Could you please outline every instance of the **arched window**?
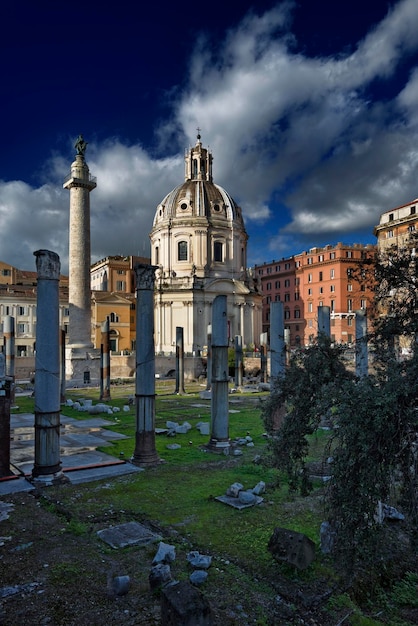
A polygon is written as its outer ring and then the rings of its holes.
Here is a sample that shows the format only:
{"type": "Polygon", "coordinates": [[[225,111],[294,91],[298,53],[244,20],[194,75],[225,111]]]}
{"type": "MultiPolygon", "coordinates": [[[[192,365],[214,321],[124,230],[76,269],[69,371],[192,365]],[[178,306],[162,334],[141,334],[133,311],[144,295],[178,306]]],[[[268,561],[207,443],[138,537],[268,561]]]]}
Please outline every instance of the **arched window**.
{"type": "Polygon", "coordinates": [[[115,323],[119,322],[119,316],[113,312],[111,312],[109,316],[108,315],[110,323],[115,323]]]}
{"type": "Polygon", "coordinates": [[[159,248],[157,245],[155,248],[155,264],[158,265],[159,265],[159,248]]]}
{"type": "Polygon", "coordinates": [[[214,243],[214,261],[217,262],[221,262],[224,260],[223,257],[223,246],[222,242],[216,241],[214,243]]]}
{"type": "Polygon", "coordinates": [[[179,242],[178,243],[178,261],[187,261],[188,259],[188,245],[186,241],[181,241],[179,242]]]}

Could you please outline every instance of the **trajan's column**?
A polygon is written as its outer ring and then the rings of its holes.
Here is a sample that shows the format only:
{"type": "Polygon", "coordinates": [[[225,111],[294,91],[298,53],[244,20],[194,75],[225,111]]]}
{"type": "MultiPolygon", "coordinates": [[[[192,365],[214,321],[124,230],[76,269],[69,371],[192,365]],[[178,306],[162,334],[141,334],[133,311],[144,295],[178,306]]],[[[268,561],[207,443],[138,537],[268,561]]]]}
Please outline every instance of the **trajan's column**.
{"type": "Polygon", "coordinates": [[[88,384],[99,377],[100,359],[93,347],[91,339],[91,299],[90,276],[91,255],[90,234],[90,193],[96,186],[96,179],[90,175],[89,169],[85,160],[85,153],[87,144],[80,134],[75,144],[76,154],[75,160],[71,166],[71,172],[64,182],[63,187],[70,190],[69,239],[69,317],[68,338],[66,350],[66,379],[75,385],[88,384]]]}

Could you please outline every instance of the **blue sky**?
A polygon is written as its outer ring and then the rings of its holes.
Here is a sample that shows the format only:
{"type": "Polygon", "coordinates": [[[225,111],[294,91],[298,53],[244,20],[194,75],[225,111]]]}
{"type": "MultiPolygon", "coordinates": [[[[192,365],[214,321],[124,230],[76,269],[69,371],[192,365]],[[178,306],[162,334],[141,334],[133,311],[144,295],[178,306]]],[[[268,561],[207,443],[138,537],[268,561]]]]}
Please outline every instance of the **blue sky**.
{"type": "Polygon", "coordinates": [[[287,256],[326,243],[374,243],[373,228],[382,212],[418,198],[418,0],[356,0],[338,4],[334,0],[226,3],[215,0],[209,3],[155,3],[140,9],[123,0],[113,5],[84,0],[79,13],[69,3],[19,0],[1,9],[2,102],[0,166],[0,259],[24,269],[35,269],[34,251],[44,247],[60,254],[63,272],[67,270],[69,193],[61,187],[74,156],[74,140],[80,132],[88,142],[87,161],[99,184],[91,195],[92,261],[114,254],[149,254],[149,234],[157,203],[184,178],[184,151],[196,141],[196,127],[201,128],[202,142],[214,152],[214,181],[226,188],[242,208],[249,237],[248,260],[251,265],[287,256]]]}

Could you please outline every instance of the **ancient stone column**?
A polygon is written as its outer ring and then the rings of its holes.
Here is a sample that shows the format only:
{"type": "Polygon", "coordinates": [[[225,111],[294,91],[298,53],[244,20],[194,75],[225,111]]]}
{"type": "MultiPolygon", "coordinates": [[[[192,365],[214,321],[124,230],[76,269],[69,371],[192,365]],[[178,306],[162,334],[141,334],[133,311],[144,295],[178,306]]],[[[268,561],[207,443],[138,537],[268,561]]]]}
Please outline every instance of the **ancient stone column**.
{"type": "Polygon", "coordinates": [[[211,390],[212,366],[212,326],[210,323],[207,328],[207,362],[206,371],[207,381],[206,390],[209,391],[211,390]]]}
{"type": "Polygon", "coordinates": [[[15,389],[14,381],[15,383],[15,318],[7,314],[4,319],[4,334],[5,358],[6,376],[11,380],[10,391],[10,399],[12,404],[14,403],[15,389]]]}
{"type": "Polygon", "coordinates": [[[284,309],[283,302],[280,301],[276,302],[272,302],[270,306],[270,357],[271,361],[270,368],[270,372],[271,380],[273,384],[276,380],[284,375],[286,364],[286,347],[284,337],[284,309]]]}
{"type": "Polygon", "coordinates": [[[63,478],[60,459],[60,359],[59,336],[59,290],[60,262],[59,257],[56,253],[45,250],[38,250],[35,254],[38,275],[37,286],[37,317],[35,371],[35,458],[32,476],[34,480],[47,484],[51,484],[63,478]]]}
{"type": "Polygon", "coordinates": [[[100,385],[100,400],[111,400],[110,387],[110,323],[108,319],[103,322],[101,329],[101,362],[100,385]]]}
{"type": "Polygon", "coordinates": [[[61,371],[60,390],[60,400],[61,404],[64,404],[66,400],[66,339],[66,333],[64,329],[60,329],[60,367],[61,371]]]}
{"type": "Polygon", "coordinates": [[[135,390],[136,402],[136,443],[132,461],[135,465],[152,465],[158,463],[159,459],[155,445],[155,356],[154,333],[154,286],[156,265],[137,264],[134,268],[136,279],[136,297],[137,301],[136,312],[136,384],[135,390]]]}
{"type": "Polygon", "coordinates": [[[213,300],[212,313],[212,386],[211,409],[211,436],[207,448],[216,452],[229,452],[230,445],[229,432],[228,393],[228,336],[227,313],[227,297],[224,295],[219,295],[213,300]]]}
{"type": "Polygon", "coordinates": [[[243,356],[242,339],[242,335],[236,335],[235,338],[235,387],[238,388],[242,386],[243,378],[243,356]]]}
{"type": "Polygon", "coordinates": [[[5,355],[0,352],[0,478],[6,477],[12,475],[10,468],[10,420],[11,398],[11,386],[12,382],[9,377],[6,376],[6,370],[5,355]]]}
{"type": "Polygon", "coordinates": [[[78,153],[71,167],[71,174],[64,183],[63,187],[70,190],[69,241],[69,311],[68,344],[77,348],[91,348],[91,300],[90,277],[91,254],[90,231],[90,193],[96,186],[96,180],[90,176],[89,169],[84,157],[84,153],[78,153]]]}
{"type": "Polygon", "coordinates": [[[184,331],[182,327],[176,327],[176,382],[175,393],[180,394],[185,394],[184,383],[184,331]]]}
{"type": "Polygon", "coordinates": [[[367,333],[367,317],[365,309],[355,310],[355,321],[356,325],[355,334],[356,339],[355,352],[355,372],[357,377],[364,377],[368,375],[368,356],[367,333]]]}
{"type": "Polygon", "coordinates": [[[318,306],[317,310],[318,320],[318,335],[323,334],[330,338],[331,333],[330,320],[330,306],[318,306]]]}

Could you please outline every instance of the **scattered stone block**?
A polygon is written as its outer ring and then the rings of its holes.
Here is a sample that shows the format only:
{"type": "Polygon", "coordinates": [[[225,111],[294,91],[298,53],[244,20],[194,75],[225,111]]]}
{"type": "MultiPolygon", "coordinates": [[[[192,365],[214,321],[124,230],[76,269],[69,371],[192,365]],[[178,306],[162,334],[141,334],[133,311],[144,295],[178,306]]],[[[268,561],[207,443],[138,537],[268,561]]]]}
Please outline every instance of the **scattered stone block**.
{"type": "Polygon", "coordinates": [[[206,571],[202,570],[197,570],[193,571],[189,578],[190,582],[194,585],[198,586],[202,585],[206,581],[208,577],[208,573],[206,571]]]}
{"type": "Polygon", "coordinates": [[[181,447],[181,445],[179,444],[168,444],[166,447],[167,449],[172,450],[180,449],[181,447]]]}
{"type": "Polygon", "coordinates": [[[265,482],[261,481],[252,489],[252,493],[256,495],[260,495],[265,492],[265,486],[266,488],[265,482]]]}
{"type": "Polygon", "coordinates": [[[199,569],[208,569],[210,566],[212,561],[212,557],[208,555],[202,555],[197,551],[192,551],[187,554],[187,560],[194,568],[199,569]]]}
{"type": "Polygon", "coordinates": [[[129,592],[130,584],[130,576],[117,576],[112,579],[111,588],[113,594],[117,596],[121,596],[125,595],[129,592]]]}
{"type": "Polygon", "coordinates": [[[158,550],[152,561],[153,565],[164,562],[169,563],[174,561],[176,557],[175,546],[165,543],[161,541],[159,545],[158,550]]]}
{"type": "Polygon", "coordinates": [[[237,482],[232,484],[228,488],[226,492],[226,495],[232,497],[238,497],[240,491],[244,488],[242,484],[237,482]]]}
{"type": "Polygon", "coordinates": [[[243,491],[243,490],[239,492],[238,498],[239,502],[243,504],[255,504],[256,500],[256,496],[251,492],[253,491],[243,491]]]}
{"type": "Polygon", "coordinates": [[[161,623],[167,626],[213,626],[214,622],[210,605],[208,601],[199,589],[195,586],[188,582],[183,581],[173,585],[168,585],[162,589],[161,602],[161,623]]]}
{"type": "Polygon", "coordinates": [[[171,570],[169,565],[166,563],[159,563],[151,568],[149,576],[149,582],[151,590],[153,590],[164,587],[166,585],[172,582],[171,570]]]}
{"type": "Polygon", "coordinates": [[[300,569],[306,569],[314,559],[315,555],[315,543],[305,535],[288,529],[276,527],[270,539],[268,545],[268,549],[277,561],[284,561],[300,569]]]}
{"type": "Polygon", "coordinates": [[[198,429],[202,435],[209,435],[210,433],[210,426],[209,422],[202,422],[197,425],[197,427],[198,429]]]}

